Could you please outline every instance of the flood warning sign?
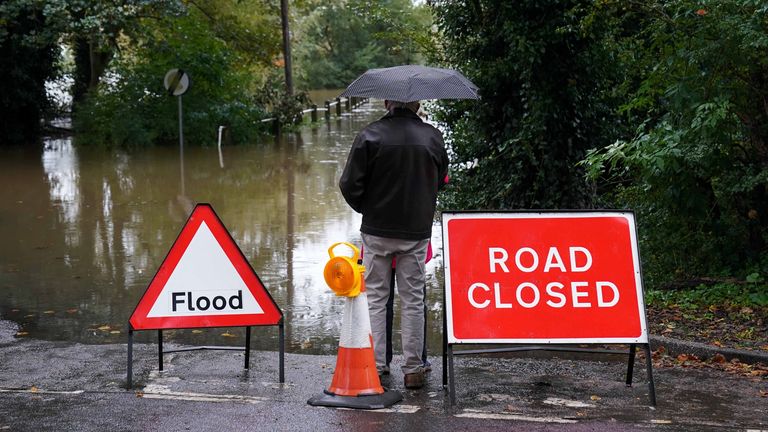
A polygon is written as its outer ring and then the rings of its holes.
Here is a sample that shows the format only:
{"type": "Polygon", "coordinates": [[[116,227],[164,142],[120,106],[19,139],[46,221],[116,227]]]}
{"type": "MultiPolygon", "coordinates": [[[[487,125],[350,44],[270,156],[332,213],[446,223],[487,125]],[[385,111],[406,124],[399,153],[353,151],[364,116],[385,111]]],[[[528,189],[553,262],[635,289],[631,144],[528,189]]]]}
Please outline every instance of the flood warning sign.
{"type": "Polygon", "coordinates": [[[282,318],[282,313],[210,205],[198,203],[130,318],[130,324],[134,330],[269,325],[276,325],[282,318]]]}

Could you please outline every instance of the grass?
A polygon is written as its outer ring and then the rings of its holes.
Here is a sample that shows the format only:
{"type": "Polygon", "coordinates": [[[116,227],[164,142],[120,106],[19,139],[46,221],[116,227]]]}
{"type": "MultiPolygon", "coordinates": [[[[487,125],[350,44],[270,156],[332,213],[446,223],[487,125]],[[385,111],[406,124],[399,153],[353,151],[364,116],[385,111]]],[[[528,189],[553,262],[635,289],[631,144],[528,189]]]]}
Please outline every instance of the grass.
{"type": "Polygon", "coordinates": [[[729,283],[723,282],[710,285],[700,285],[692,289],[669,290],[649,290],[646,294],[646,302],[650,332],[654,334],[730,348],[768,351],[768,285],[762,281],[757,280],[746,283],[729,283]]]}

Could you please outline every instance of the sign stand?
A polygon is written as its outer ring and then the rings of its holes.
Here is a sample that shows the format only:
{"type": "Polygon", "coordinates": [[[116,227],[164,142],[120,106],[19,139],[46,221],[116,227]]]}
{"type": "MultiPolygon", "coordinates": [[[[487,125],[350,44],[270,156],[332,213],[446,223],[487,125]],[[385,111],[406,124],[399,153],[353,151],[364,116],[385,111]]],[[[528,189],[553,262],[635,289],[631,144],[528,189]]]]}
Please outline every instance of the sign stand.
{"type": "Polygon", "coordinates": [[[158,368],[163,371],[163,354],[199,350],[226,350],[243,351],[245,355],[245,369],[249,369],[251,326],[278,326],[279,348],[279,383],[285,383],[284,369],[285,335],[283,314],[233,239],[209,204],[198,204],[193,211],[135,309],[128,323],[127,388],[132,388],[134,331],[157,330],[158,340],[158,368]],[[167,350],[163,350],[163,329],[211,328],[215,327],[245,327],[245,347],[202,346],[167,350]]]}
{"type": "MultiPolygon", "coordinates": [[[[628,355],[628,363],[626,379],[626,386],[631,387],[632,383],[636,349],[636,344],[630,344],[628,354],[617,350],[604,350],[580,348],[574,348],[547,346],[512,346],[505,348],[473,350],[453,350],[453,344],[448,344],[444,338],[443,353],[443,377],[442,384],[444,388],[448,386],[450,401],[451,405],[455,405],[455,387],[454,356],[459,355],[469,355],[495,353],[527,351],[547,351],[570,352],[622,355],[628,355]]],[[[649,400],[650,406],[656,406],[656,400],[655,387],[652,372],[652,362],[650,344],[642,344],[645,353],[649,392],[649,400]]],[[[443,331],[448,331],[444,326],[443,331]]]]}
{"type": "MultiPolygon", "coordinates": [[[[244,349],[239,347],[211,346],[204,346],[183,348],[172,350],[164,350],[162,329],[158,331],[158,370],[163,372],[163,355],[169,353],[203,350],[240,351],[244,351],[245,358],[244,365],[244,369],[248,370],[250,363],[250,350],[251,326],[245,327],[246,337],[244,349]]],[[[278,325],[279,343],[279,382],[284,384],[285,380],[284,366],[285,340],[284,323],[282,319],[278,325]]],[[[128,339],[127,382],[126,388],[131,390],[133,373],[132,369],[133,361],[133,336],[134,330],[129,322],[128,339]]]]}
{"type": "Polygon", "coordinates": [[[645,353],[650,406],[657,406],[652,367],[652,354],[648,335],[634,215],[626,211],[544,211],[466,212],[442,212],[445,281],[443,296],[443,388],[447,387],[451,405],[456,404],[454,356],[535,350],[607,354],[628,356],[626,385],[631,388],[637,347],[641,347],[645,353]],[[628,351],[572,347],[571,345],[628,345],[628,351]],[[500,348],[454,350],[454,345],[504,345],[500,348]]]}

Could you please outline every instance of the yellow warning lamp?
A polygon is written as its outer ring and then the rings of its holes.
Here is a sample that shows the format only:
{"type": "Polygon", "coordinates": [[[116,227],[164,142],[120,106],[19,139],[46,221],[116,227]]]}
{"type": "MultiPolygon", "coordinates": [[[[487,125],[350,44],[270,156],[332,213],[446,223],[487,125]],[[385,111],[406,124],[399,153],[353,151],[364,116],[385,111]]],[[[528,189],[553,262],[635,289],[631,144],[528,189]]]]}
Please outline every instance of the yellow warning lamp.
{"type": "Polygon", "coordinates": [[[339,242],[332,245],[328,250],[330,258],[324,269],[324,278],[329,287],[335,292],[337,296],[356,297],[363,291],[363,274],[366,268],[361,264],[360,251],[353,245],[346,242],[339,242]],[[336,256],[333,251],[338,245],[345,245],[352,249],[353,253],[353,257],[341,256],[336,256]]]}

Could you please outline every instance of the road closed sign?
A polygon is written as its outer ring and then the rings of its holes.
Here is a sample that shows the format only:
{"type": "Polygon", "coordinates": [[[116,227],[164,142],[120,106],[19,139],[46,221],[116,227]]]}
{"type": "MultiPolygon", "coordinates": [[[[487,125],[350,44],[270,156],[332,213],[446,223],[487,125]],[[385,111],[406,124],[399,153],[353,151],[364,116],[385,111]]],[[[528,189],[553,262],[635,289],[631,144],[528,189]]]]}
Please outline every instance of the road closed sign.
{"type": "Polygon", "coordinates": [[[139,302],[130,319],[131,327],[135,330],[212,327],[275,325],[282,319],[282,313],[210,205],[198,204],[193,211],[167,256],[139,302]]]}
{"type": "Polygon", "coordinates": [[[634,216],[631,212],[444,212],[442,216],[448,343],[648,343],[648,338],[634,216]]]}

